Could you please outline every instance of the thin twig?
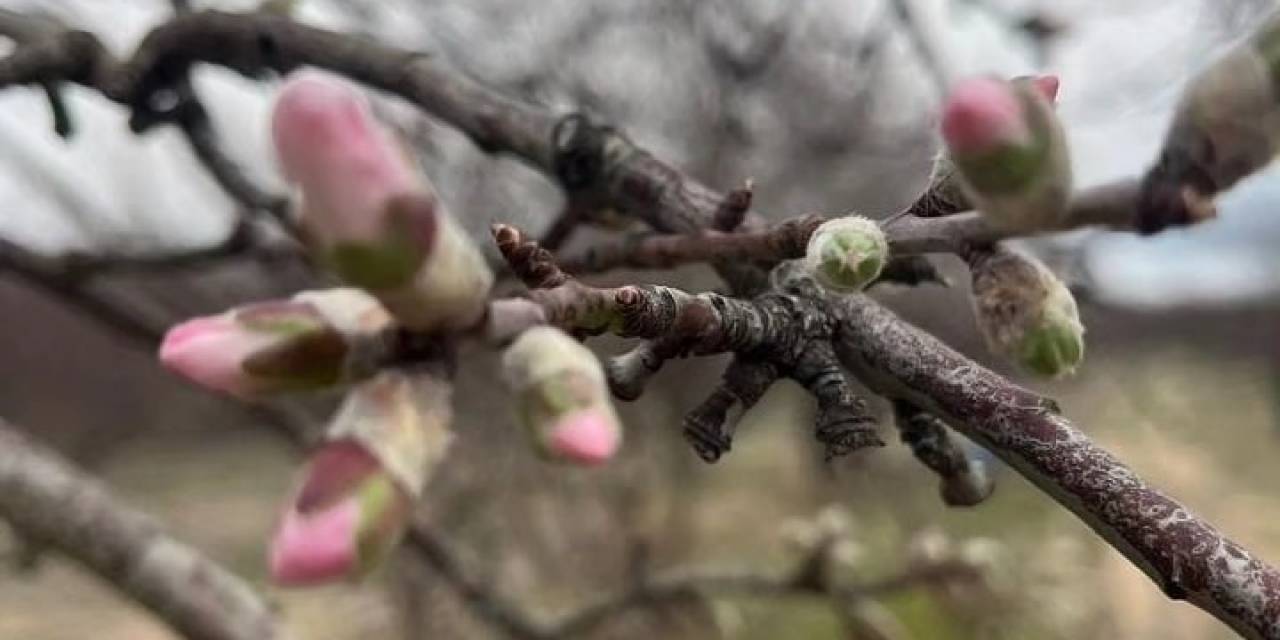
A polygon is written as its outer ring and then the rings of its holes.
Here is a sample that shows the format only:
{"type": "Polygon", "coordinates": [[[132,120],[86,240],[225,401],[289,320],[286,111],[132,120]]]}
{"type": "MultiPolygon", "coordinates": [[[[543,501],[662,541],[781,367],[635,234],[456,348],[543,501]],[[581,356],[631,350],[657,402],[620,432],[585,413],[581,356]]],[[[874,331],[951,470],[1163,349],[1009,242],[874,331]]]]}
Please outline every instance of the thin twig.
{"type": "MultiPolygon", "coordinates": [[[[771,263],[804,257],[809,236],[828,218],[808,215],[786,220],[764,230],[727,233],[707,230],[685,234],[652,234],[596,244],[579,253],[559,260],[565,271],[576,274],[600,273],[616,269],[668,269],[687,264],[731,260],[741,260],[771,263]]],[[[988,245],[1015,235],[990,226],[982,215],[975,211],[938,217],[896,215],[884,223],[886,236],[895,256],[905,257],[928,253],[961,253],[976,245],[988,245]]],[[[1135,181],[1125,180],[1086,190],[1078,194],[1057,232],[1093,226],[1117,230],[1134,230],[1134,204],[1138,187],[1135,181]]]]}

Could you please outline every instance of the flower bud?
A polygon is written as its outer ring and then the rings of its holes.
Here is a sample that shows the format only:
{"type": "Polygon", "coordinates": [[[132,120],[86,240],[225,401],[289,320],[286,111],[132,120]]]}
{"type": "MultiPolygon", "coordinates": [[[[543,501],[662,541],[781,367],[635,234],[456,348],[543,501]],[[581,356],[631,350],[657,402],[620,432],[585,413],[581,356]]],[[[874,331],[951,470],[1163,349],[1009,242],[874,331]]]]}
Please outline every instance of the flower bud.
{"type": "Polygon", "coordinates": [[[304,292],[291,300],[259,303],[236,308],[222,314],[189,320],[171,329],[162,341],[158,356],[165,367],[204,387],[246,399],[272,393],[313,389],[334,385],[360,375],[351,344],[355,335],[364,332],[375,332],[387,324],[388,317],[376,300],[356,289],[304,292]]]}
{"type": "Polygon", "coordinates": [[[995,352],[1014,361],[1029,372],[1055,378],[1072,374],[1084,357],[1084,328],[1080,321],[1076,302],[1067,287],[1047,268],[1032,258],[1007,250],[999,250],[978,260],[972,269],[975,310],[978,325],[990,348],[995,352]]]}
{"type": "Polygon", "coordinates": [[[888,259],[889,249],[884,233],[876,222],[861,216],[850,216],[826,221],[811,234],[806,250],[805,264],[808,272],[823,286],[838,292],[854,292],[862,289],[879,277],[888,259]]]}
{"type": "Polygon", "coordinates": [[[289,586],[313,584],[362,575],[377,565],[403,533],[412,504],[409,494],[389,476],[370,453],[352,440],[328,442],[314,454],[305,472],[305,478],[272,543],[270,554],[270,572],[274,582],[289,586]]]}
{"type": "Polygon", "coordinates": [[[277,98],[272,123],[274,144],[285,177],[301,191],[300,217],[311,243],[324,262],[346,282],[372,292],[405,327],[421,331],[467,328],[482,317],[493,276],[480,252],[444,208],[431,185],[417,171],[403,147],[376,120],[364,95],[345,80],[313,70],[291,74],[277,98]]]}
{"type": "Polygon", "coordinates": [[[942,114],[942,133],[958,178],[970,200],[994,226],[1006,231],[1023,233],[1055,229],[1063,223],[1067,214],[1072,178],[1065,134],[1052,106],[1057,90],[1056,78],[1021,78],[1009,81],[992,78],[978,78],[959,83],[948,98],[942,114]]]}
{"type": "Polygon", "coordinates": [[[302,586],[363,577],[381,564],[404,534],[415,502],[420,496],[430,474],[443,458],[451,441],[448,384],[426,374],[387,371],[353,389],[331,423],[325,441],[305,468],[302,482],[290,502],[270,547],[270,572],[273,580],[285,586],[302,586]]]}
{"type": "Polygon", "coordinates": [[[1280,76],[1280,13],[1266,20],[1254,34],[1194,77],[1184,89],[1163,146],[1158,164],[1148,175],[1144,183],[1138,226],[1142,232],[1153,233],[1171,225],[1192,224],[1214,216],[1216,212],[1206,200],[1268,165],[1280,150],[1280,94],[1275,79],[1280,76]]]}
{"type": "Polygon", "coordinates": [[[613,457],[621,444],[622,432],[618,418],[611,403],[603,369],[593,353],[564,332],[548,326],[538,326],[525,331],[506,351],[503,358],[504,377],[515,395],[520,420],[531,434],[540,452],[549,458],[586,465],[599,465],[613,457]]]}
{"type": "Polygon", "coordinates": [[[995,483],[984,461],[977,459],[971,459],[967,466],[953,476],[940,478],[939,492],[945,504],[949,506],[962,507],[976,506],[987,500],[993,493],[995,489],[995,483]]]}

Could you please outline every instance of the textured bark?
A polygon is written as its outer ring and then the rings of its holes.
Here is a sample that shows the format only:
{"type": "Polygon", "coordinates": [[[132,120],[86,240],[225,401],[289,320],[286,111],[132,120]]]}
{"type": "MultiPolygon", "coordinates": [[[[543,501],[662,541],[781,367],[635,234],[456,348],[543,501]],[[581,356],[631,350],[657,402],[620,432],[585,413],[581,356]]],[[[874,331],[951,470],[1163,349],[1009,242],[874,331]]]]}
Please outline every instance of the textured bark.
{"type": "Polygon", "coordinates": [[[766,361],[750,360],[737,357],[728,366],[719,385],[703,403],[686,415],[683,424],[684,436],[703,460],[713,462],[729,451],[741,417],[759,401],[779,376],[775,367],[766,361]]]}
{"type": "Polygon", "coordinates": [[[951,506],[973,506],[982,502],[991,495],[995,485],[981,461],[970,458],[963,449],[963,445],[952,438],[947,428],[939,418],[921,410],[909,402],[897,399],[894,403],[895,419],[902,441],[910,447],[914,456],[923,464],[939,476],[941,497],[945,503],[951,506]]]}
{"type": "Polygon", "coordinates": [[[1113,455],[1100,448],[1056,411],[1053,403],[994,374],[902,320],[869,299],[858,296],[845,300],[840,352],[846,364],[867,375],[863,379],[888,396],[905,399],[943,417],[957,429],[989,449],[1078,516],[1152,578],[1172,599],[1185,599],[1218,617],[1246,638],[1280,639],[1280,573],[1222,534],[1173,499],[1152,488],[1113,455]]]}
{"type": "MultiPolygon", "coordinates": [[[[621,337],[636,337],[648,339],[631,352],[611,361],[608,371],[611,387],[620,398],[634,400],[666,360],[678,357],[732,353],[748,361],[767,364],[770,375],[790,378],[808,390],[818,403],[815,438],[824,446],[828,460],[867,446],[882,446],[864,401],[856,395],[830,344],[838,323],[811,278],[789,263],[772,271],[770,289],[748,300],[708,293],[692,294],[669,286],[627,286],[611,290],[594,288],[574,280],[558,267],[552,255],[511,226],[496,225],[495,237],[511,268],[532,288],[530,299],[542,306],[547,321],[586,336],[608,331],[621,337]]],[[[720,392],[696,412],[686,435],[701,457],[712,463],[728,449],[730,441],[714,422],[728,406],[720,392]]],[[[759,396],[765,390],[759,389],[742,397],[759,396]]]]}
{"type": "Polygon", "coordinates": [[[265,640],[279,637],[271,611],[249,585],[197,551],[167,536],[154,521],[117,501],[100,483],[86,476],[51,451],[34,443],[0,420],[0,515],[31,539],[60,550],[106,580],[158,616],[180,634],[193,640],[265,640]]]}
{"type": "Polygon", "coordinates": [[[810,234],[825,220],[819,216],[811,215],[785,221],[764,231],[733,233],[712,231],[684,234],[665,234],[633,237],[619,242],[598,244],[588,248],[580,255],[561,260],[561,267],[574,274],[602,272],[618,268],[635,269],[669,269],[684,264],[706,262],[717,259],[775,261],[803,257],[810,234]]]}

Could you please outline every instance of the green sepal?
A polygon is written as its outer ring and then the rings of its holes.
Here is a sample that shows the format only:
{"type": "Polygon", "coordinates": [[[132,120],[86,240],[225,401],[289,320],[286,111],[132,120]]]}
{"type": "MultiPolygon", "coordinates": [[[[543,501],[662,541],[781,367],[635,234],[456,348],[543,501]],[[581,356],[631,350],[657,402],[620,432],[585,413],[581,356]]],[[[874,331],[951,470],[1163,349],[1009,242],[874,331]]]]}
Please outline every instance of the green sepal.
{"type": "Polygon", "coordinates": [[[1044,322],[1028,331],[1021,342],[1018,357],[1019,363],[1031,373],[1054,378],[1072,374],[1082,361],[1084,348],[1083,337],[1078,327],[1066,322],[1055,322],[1046,318],[1044,322]]]}
{"type": "Polygon", "coordinates": [[[327,324],[325,318],[310,304],[288,301],[273,301],[253,304],[234,311],[234,321],[253,332],[281,335],[295,335],[324,329],[327,324]]]}
{"type": "Polygon", "coordinates": [[[417,272],[425,256],[425,252],[406,239],[392,237],[380,244],[342,243],[330,247],[324,256],[326,265],[345,281],[353,285],[372,291],[392,289],[409,284],[417,272]]]}
{"type": "Polygon", "coordinates": [[[357,538],[358,576],[365,576],[380,567],[404,534],[407,524],[407,511],[410,507],[404,493],[389,476],[379,473],[368,478],[361,486],[357,498],[360,509],[357,538]]]}

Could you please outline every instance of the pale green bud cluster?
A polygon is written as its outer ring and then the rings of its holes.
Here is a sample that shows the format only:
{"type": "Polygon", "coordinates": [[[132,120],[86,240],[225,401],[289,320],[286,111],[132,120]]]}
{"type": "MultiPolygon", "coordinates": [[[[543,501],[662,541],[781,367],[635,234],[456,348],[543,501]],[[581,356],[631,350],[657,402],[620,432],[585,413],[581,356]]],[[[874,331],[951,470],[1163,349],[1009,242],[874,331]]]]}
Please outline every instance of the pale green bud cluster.
{"type": "Polygon", "coordinates": [[[1002,249],[979,260],[973,268],[973,293],[977,323],[989,346],[993,351],[1015,362],[1022,368],[1034,374],[1056,378],[1072,374],[1084,358],[1084,328],[1080,320],[1076,303],[1070,291],[1048,268],[1028,256],[1002,249]]]}
{"type": "Polygon", "coordinates": [[[827,288],[839,292],[855,292],[863,289],[879,277],[889,257],[889,247],[884,232],[874,220],[860,216],[848,216],[827,221],[817,228],[811,236],[806,249],[805,266],[808,273],[818,282],[827,288]]]}

